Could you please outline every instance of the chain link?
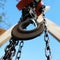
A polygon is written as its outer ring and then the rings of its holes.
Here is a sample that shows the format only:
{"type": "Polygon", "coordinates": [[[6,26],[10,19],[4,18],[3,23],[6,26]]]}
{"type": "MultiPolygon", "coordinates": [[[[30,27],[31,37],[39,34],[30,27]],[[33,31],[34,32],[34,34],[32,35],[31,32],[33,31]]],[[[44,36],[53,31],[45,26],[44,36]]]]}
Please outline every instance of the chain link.
{"type": "Polygon", "coordinates": [[[51,60],[51,50],[49,44],[50,40],[48,34],[48,32],[46,24],[45,13],[44,15],[45,6],[41,7],[44,9],[42,9],[43,13],[42,11],[43,19],[44,31],[44,40],[46,44],[45,53],[45,57],[46,55],[47,60],[51,60]]]}
{"type": "Polygon", "coordinates": [[[22,40],[19,45],[18,52],[17,51],[16,59],[14,60],[19,60],[21,58],[21,54],[22,48],[24,44],[24,42],[22,40]]]}
{"type": "Polygon", "coordinates": [[[17,44],[18,46],[18,41],[16,41],[11,38],[10,42],[9,40],[10,44],[6,46],[5,51],[5,53],[3,57],[3,60],[12,60],[13,56],[15,56],[16,51],[15,47],[16,47],[17,44]]]}

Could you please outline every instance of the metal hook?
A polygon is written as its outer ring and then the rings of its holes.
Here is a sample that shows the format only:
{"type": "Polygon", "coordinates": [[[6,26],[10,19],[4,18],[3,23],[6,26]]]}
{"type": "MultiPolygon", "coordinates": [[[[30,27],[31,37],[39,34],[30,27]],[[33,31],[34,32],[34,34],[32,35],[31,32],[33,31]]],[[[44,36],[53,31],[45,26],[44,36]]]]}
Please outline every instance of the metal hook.
{"type": "Polygon", "coordinates": [[[28,26],[31,22],[32,24],[31,20],[27,20],[23,22],[21,22],[15,26],[12,30],[12,37],[16,39],[17,40],[29,40],[34,38],[40,35],[43,31],[43,23],[42,22],[37,25],[37,28],[36,28],[32,30],[25,30],[23,29],[27,27],[27,24],[28,26]]]}

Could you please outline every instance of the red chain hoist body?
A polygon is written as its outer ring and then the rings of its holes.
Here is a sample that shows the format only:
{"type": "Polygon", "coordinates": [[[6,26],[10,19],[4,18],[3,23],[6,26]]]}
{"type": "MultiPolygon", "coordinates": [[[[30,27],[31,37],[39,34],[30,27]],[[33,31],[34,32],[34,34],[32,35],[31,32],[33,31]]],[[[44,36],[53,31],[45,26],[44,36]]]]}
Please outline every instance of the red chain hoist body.
{"type": "MultiPolygon", "coordinates": [[[[32,2],[34,1],[32,0],[22,0],[15,6],[20,10],[21,10],[25,8],[27,6],[32,2]]],[[[42,7],[42,3],[40,1],[35,9],[37,15],[39,16],[41,13],[40,11],[39,13],[39,9],[42,7]]]]}

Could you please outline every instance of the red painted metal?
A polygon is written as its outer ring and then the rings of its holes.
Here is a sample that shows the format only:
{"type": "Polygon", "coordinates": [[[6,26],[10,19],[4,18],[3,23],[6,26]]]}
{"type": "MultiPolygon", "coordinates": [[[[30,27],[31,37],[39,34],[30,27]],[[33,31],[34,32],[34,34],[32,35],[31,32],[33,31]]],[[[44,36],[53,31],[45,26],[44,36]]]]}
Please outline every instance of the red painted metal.
{"type": "Polygon", "coordinates": [[[42,5],[41,1],[37,6],[35,12],[36,10],[36,14],[39,16],[42,12],[43,11],[39,12],[39,10],[42,6],[42,5]]]}
{"type": "Polygon", "coordinates": [[[16,5],[19,10],[22,10],[23,9],[30,4],[33,0],[22,0],[16,5]]]}
{"type": "MultiPolygon", "coordinates": [[[[23,9],[30,4],[33,0],[22,0],[15,6],[20,10],[22,10],[23,9]]],[[[42,7],[42,3],[41,2],[39,3],[38,4],[35,11],[36,11],[36,13],[38,16],[42,13],[38,11],[40,10],[39,9],[42,7]]]]}

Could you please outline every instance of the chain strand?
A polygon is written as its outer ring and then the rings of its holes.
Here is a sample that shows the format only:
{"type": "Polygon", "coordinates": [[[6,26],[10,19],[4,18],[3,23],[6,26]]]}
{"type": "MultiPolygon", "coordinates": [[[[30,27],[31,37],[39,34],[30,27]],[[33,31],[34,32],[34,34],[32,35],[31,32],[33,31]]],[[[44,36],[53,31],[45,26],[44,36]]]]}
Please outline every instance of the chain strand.
{"type": "Polygon", "coordinates": [[[17,44],[18,46],[18,41],[16,41],[12,39],[8,42],[10,42],[10,44],[6,46],[5,50],[5,54],[4,55],[3,60],[12,60],[13,56],[15,56],[16,51],[15,47],[16,47],[17,44]]]}
{"type": "Polygon", "coordinates": [[[18,52],[17,51],[16,59],[14,60],[19,60],[21,58],[21,54],[22,48],[24,44],[24,42],[22,40],[19,45],[18,52]]]}
{"type": "Polygon", "coordinates": [[[46,55],[47,60],[51,60],[51,50],[49,44],[50,40],[48,34],[48,32],[46,24],[45,13],[44,15],[45,6],[41,7],[43,8],[42,11],[43,9],[42,16],[43,14],[43,19],[44,31],[44,40],[46,44],[45,53],[45,57],[46,55]]]}

